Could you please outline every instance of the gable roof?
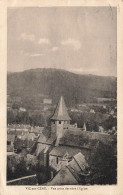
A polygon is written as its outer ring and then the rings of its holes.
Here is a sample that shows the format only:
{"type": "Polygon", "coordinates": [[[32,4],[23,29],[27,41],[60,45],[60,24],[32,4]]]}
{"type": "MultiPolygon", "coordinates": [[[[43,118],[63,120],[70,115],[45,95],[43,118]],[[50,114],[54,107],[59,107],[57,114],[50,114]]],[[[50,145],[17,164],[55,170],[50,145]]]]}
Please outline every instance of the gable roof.
{"type": "Polygon", "coordinates": [[[49,154],[53,156],[62,156],[63,157],[67,152],[68,155],[73,157],[74,155],[82,151],[80,150],[82,149],[68,147],[66,146],[56,146],[58,147],[54,147],[49,154]]]}
{"type": "Polygon", "coordinates": [[[77,163],[81,169],[82,170],[84,170],[87,166],[88,168],[88,165],[83,154],[79,152],[79,153],[74,156],[74,158],[77,163]]]}
{"type": "Polygon", "coordinates": [[[57,106],[54,114],[51,118],[53,120],[69,120],[67,121],[71,120],[71,119],[68,114],[66,106],[64,100],[63,96],[61,96],[60,100],[57,106]]]}
{"type": "Polygon", "coordinates": [[[43,133],[42,132],[38,140],[38,143],[47,143],[47,139],[49,138],[45,137],[43,133]]]}
{"type": "Polygon", "coordinates": [[[50,137],[47,141],[48,146],[49,145],[53,145],[56,139],[56,138],[57,137],[54,136],[50,137]]]}
{"type": "Polygon", "coordinates": [[[102,142],[108,145],[109,144],[114,140],[116,136],[111,136],[107,134],[105,134],[98,132],[82,131],[72,131],[69,129],[67,130],[66,130],[63,136],[59,141],[59,145],[69,146],[73,147],[84,148],[88,150],[90,150],[94,148],[95,148],[95,146],[99,143],[97,142],[102,142]]]}
{"type": "Polygon", "coordinates": [[[74,133],[71,131],[67,130],[64,134],[62,138],[60,139],[59,144],[60,145],[75,147],[82,148],[90,149],[91,148],[90,145],[91,141],[86,138],[82,135],[82,132],[78,133],[79,132],[74,132],[74,133]]]}
{"type": "Polygon", "coordinates": [[[56,177],[52,177],[54,178],[52,179],[48,182],[45,184],[49,186],[50,185],[76,185],[78,184],[77,177],[76,178],[72,172],[71,172],[67,166],[63,167],[59,170],[55,176],[56,177]]]}

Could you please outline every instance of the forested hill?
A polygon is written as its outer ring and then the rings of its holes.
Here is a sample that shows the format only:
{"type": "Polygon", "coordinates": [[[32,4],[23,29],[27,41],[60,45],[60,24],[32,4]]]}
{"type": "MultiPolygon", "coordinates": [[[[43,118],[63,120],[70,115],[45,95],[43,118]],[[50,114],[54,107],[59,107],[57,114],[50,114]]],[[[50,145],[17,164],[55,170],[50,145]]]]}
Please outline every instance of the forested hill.
{"type": "Polygon", "coordinates": [[[85,102],[90,102],[95,97],[103,97],[116,98],[117,85],[117,81],[116,77],[109,77],[90,75],[80,75],[63,70],[55,69],[30,69],[32,70],[27,70],[23,72],[9,73],[8,72],[7,79],[7,93],[10,95],[15,95],[19,96],[23,98],[27,97],[32,97],[36,95],[46,95],[50,98],[52,98],[54,103],[56,103],[61,95],[63,95],[65,99],[65,100],[68,105],[73,104],[85,102]]]}

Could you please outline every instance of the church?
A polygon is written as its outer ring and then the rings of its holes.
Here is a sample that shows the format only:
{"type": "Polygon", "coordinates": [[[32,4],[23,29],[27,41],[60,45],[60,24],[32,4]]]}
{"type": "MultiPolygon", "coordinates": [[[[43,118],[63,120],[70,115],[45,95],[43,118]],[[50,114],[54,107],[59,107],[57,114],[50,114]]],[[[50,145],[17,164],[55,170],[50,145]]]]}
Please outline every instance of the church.
{"type": "MultiPolygon", "coordinates": [[[[99,140],[107,142],[106,135],[101,135],[100,137],[100,133],[96,132],[90,132],[86,131],[86,128],[85,123],[83,128],[79,128],[78,129],[77,124],[71,125],[71,119],[67,111],[67,109],[63,96],[61,96],[54,113],[50,120],[51,120],[50,134],[47,135],[45,131],[40,136],[38,140],[38,143],[36,152],[36,156],[38,156],[39,161],[41,165],[48,167],[49,166],[56,170],[56,171],[60,170],[60,168],[66,164],[71,161],[76,154],[81,153],[88,162],[88,160],[90,155],[93,151],[98,145],[99,140]]],[[[108,135],[108,139],[109,141],[109,137],[108,135]]]]}

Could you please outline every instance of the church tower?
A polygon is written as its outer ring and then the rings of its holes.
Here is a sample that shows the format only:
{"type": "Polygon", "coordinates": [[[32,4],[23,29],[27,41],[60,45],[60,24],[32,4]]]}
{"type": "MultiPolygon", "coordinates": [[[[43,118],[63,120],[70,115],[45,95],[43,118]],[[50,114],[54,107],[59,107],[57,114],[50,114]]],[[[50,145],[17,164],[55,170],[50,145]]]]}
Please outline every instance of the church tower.
{"type": "Polygon", "coordinates": [[[63,135],[65,131],[65,130],[69,128],[71,118],[69,117],[66,106],[64,100],[63,96],[61,96],[60,100],[57,106],[53,116],[51,118],[51,134],[56,134],[57,139],[60,139],[63,135]]]}

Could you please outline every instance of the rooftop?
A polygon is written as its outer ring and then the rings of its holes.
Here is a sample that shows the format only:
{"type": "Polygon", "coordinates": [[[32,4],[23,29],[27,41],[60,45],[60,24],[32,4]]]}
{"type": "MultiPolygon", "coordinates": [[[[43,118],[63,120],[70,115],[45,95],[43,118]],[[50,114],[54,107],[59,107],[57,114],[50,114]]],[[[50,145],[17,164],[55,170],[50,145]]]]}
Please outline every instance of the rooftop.
{"type": "Polygon", "coordinates": [[[81,149],[68,147],[66,146],[56,146],[58,147],[54,147],[50,153],[50,155],[56,156],[54,155],[60,156],[64,156],[67,152],[68,155],[73,156],[78,153],[81,152],[81,149]]]}
{"type": "Polygon", "coordinates": [[[83,169],[84,171],[85,167],[88,167],[88,165],[85,159],[85,156],[80,152],[74,156],[74,158],[78,164],[82,171],[83,169]]]}
{"type": "Polygon", "coordinates": [[[64,100],[63,96],[61,96],[60,100],[57,106],[54,114],[51,118],[53,120],[69,120],[67,121],[71,120],[71,119],[68,114],[66,106],[64,100]]]}
{"type": "Polygon", "coordinates": [[[115,138],[117,136],[110,135],[99,132],[82,131],[72,131],[68,129],[65,133],[63,137],[60,139],[59,144],[60,145],[64,146],[68,146],[82,148],[91,149],[95,146],[98,141],[100,141],[106,144],[110,144],[115,138]]]}

